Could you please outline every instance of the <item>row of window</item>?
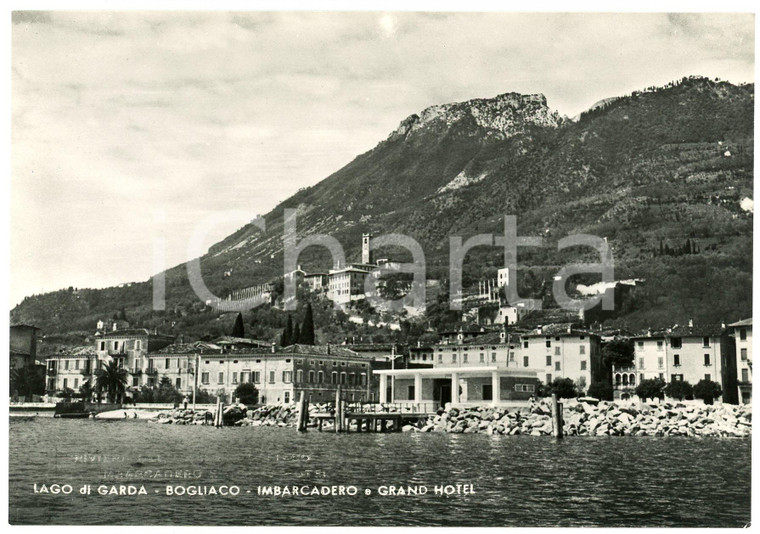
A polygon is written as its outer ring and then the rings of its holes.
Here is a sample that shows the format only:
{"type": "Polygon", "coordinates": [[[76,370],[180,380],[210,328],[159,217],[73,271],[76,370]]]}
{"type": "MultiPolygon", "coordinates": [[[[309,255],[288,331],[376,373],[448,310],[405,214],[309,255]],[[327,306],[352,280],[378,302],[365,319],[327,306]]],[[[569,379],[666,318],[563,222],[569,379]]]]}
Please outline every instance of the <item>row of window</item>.
{"type": "MultiPolygon", "coordinates": [[[[707,367],[712,366],[712,359],[710,353],[705,353],[703,356],[703,365],[707,367]]],[[[679,354],[673,354],[673,365],[677,367],[681,366],[681,358],[679,354]]],[[[640,356],[639,361],[639,369],[641,370],[645,369],[645,358],[640,356]]],[[[660,356],[658,359],[658,369],[664,369],[664,357],[660,356]]],[[[746,359],[746,354],[743,354],[744,358],[742,359],[746,359]]]]}
{"type": "MultiPolygon", "coordinates": [[[[367,386],[367,374],[363,373],[359,375],[357,384],[357,375],[354,373],[339,372],[333,371],[330,376],[330,383],[353,386],[358,385],[367,386]]],[[[240,373],[234,371],[231,376],[231,383],[234,384],[251,382],[256,384],[261,383],[261,371],[244,371],[240,373]]],[[[308,373],[308,379],[306,383],[325,383],[325,373],[322,371],[316,371],[310,370],[308,373]]],[[[282,371],[282,383],[293,383],[293,371],[282,371]]],[[[205,385],[210,384],[210,372],[203,372],[201,375],[201,383],[205,385]]],[[[296,373],[296,383],[303,383],[304,371],[300,369],[296,373]]],[[[268,383],[273,385],[276,381],[276,371],[270,371],[268,383]]],[[[217,384],[224,384],[224,372],[219,372],[217,376],[217,384]]]]}
{"type": "MultiPolygon", "coordinates": [[[[466,353],[462,353],[462,363],[469,363],[469,355],[466,353]]],[[[486,359],[486,355],[483,353],[479,353],[479,362],[485,363],[486,359]]],[[[497,357],[497,353],[495,352],[491,354],[490,362],[496,362],[497,357]]],[[[451,362],[456,364],[457,360],[457,354],[453,353],[451,356],[451,362]]],[[[443,362],[443,354],[438,354],[438,362],[441,363],[443,362]]]]}
{"type": "MultiPolygon", "coordinates": [[[[678,337],[670,338],[670,347],[676,349],[682,348],[682,338],[678,337]]],[[[711,341],[709,336],[705,336],[703,339],[703,347],[707,348],[711,346],[711,341]]],[[[664,347],[664,340],[657,340],[656,342],[657,350],[662,350],[664,347]]],[[[644,341],[640,339],[637,343],[637,347],[640,349],[644,349],[644,341]]]]}
{"type": "MultiPolygon", "coordinates": [[[[110,348],[115,351],[122,350],[126,349],[127,341],[113,341],[110,348]]],[[[133,340],[133,350],[142,350],[142,340],[133,340]]],[[[102,352],[107,350],[107,341],[99,341],[99,350],[102,352]]]]}

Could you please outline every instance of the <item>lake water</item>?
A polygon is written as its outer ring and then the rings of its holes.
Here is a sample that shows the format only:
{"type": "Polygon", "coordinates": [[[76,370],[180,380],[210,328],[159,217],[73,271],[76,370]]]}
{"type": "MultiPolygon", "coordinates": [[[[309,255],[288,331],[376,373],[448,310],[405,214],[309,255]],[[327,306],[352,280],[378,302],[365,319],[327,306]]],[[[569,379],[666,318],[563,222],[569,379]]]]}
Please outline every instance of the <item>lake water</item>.
{"type": "Polygon", "coordinates": [[[228,525],[327,525],[562,526],[705,526],[740,527],[750,522],[751,448],[750,440],[634,437],[586,438],[571,437],[558,441],[549,437],[501,436],[425,433],[368,434],[298,433],[292,428],[223,428],[163,425],[142,422],[45,419],[23,420],[10,418],[9,511],[11,524],[228,525]],[[259,496],[260,486],[296,487],[310,491],[332,485],[356,488],[357,495],[259,496]],[[166,485],[211,487],[238,485],[239,495],[166,496],[166,485]],[[145,488],[147,495],[99,495],[96,489],[129,484],[145,488]],[[435,495],[434,486],[471,484],[475,494],[435,495]],[[377,494],[387,485],[417,487],[418,495],[397,496],[377,494]],[[34,483],[39,491],[54,484],[70,484],[73,494],[34,493],[34,483]],[[90,495],[77,493],[88,484],[90,495]]]}

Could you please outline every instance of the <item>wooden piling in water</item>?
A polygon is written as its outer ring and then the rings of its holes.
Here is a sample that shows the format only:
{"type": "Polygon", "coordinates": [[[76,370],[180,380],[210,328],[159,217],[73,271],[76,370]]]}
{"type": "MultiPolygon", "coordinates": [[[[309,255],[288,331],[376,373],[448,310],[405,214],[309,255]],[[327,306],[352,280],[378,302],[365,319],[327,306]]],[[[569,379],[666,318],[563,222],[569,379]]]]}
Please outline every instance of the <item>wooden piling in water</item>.
{"type": "Polygon", "coordinates": [[[305,392],[302,391],[300,397],[298,404],[297,419],[297,430],[300,432],[304,432],[307,430],[308,418],[308,403],[305,397],[305,392]]]}
{"type": "Polygon", "coordinates": [[[557,400],[557,394],[552,394],[552,414],[553,433],[556,439],[563,439],[563,404],[557,400]]]}
{"type": "Polygon", "coordinates": [[[341,389],[339,385],[336,391],[335,412],[335,422],[334,426],[335,428],[335,432],[340,432],[344,429],[342,428],[343,424],[342,403],[341,394],[341,389]]]}

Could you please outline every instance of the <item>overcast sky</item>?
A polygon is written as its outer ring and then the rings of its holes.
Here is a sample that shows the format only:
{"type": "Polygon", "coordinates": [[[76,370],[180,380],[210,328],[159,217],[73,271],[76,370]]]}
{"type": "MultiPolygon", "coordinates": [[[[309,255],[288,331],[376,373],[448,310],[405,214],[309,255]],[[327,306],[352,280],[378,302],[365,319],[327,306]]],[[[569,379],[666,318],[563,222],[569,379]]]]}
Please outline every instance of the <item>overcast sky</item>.
{"type": "MultiPolygon", "coordinates": [[[[153,272],[152,244],[155,236],[167,238],[167,267],[187,260],[187,243],[197,220],[229,208],[251,215],[263,214],[302,187],[315,184],[385,138],[407,116],[430,105],[513,92],[546,94],[549,106],[571,117],[599,100],[693,74],[754,83],[754,18],[750,15],[698,15],[626,14],[622,15],[345,13],[281,13],[15,12],[12,33],[12,135],[11,306],[30,294],[67,287],[99,287],[147,279],[153,272]],[[156,225],[156,212],[162,212],[167,225],[156,225]]],[[[208,238],[208,246],[243,225],[244,220],[219,225],[208,238]]]]}

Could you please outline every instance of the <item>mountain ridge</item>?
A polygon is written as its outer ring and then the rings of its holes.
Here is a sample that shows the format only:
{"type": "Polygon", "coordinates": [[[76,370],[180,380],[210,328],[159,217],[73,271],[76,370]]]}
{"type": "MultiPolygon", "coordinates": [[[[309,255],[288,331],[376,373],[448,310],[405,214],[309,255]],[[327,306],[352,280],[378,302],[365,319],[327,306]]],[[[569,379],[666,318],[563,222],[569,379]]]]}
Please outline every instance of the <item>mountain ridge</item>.
{"type": "MultiPolygon", "coordinates": [[[[362,232],[409,234],[423,245],[432,277],[445,278],[449,236],[503,231],[503,215],[518,214],[519,235],[541,235],[551,244],[568,233],[585,232],[607,237],[621,260],[621,274],[672,284],[667,288],[655,286],[645,306],[629,315],[636,324],[648,313],[656,323],[675,313],[682,321],[705,314],[697,297],[680,287],[684,270],[697,273],[710,283],[716,274],[700,262],[708,259],[737,277],[739,290],[729,289],[724,297],[710,297],[714,314],[729,319],[752,314],[745,295],[751,295],[751,260],[739,250],[752,240],[752,214],[740,209],[741,198],[752,197],[754,84],[738,86],[693,76],[662,87],[616,98],[583,113],[575,123],[549,109],[543,96],[505,93],[494,98],[431,106],[404,119],[387,138],[325,179],[281,202],[266,215],[266,233],[248,224],[211,247],[201,261],[208,286],[219,295],[282,275],[282,217],[284,208],[297,208],[299,239],[308,234],[329,233],[345,246],[349,260],[358,258],[358,245],[362,232]],[[700,256],[676,257],[657,255],[662,242],[673,250],[688,238],[701,240],[700,256]],[[673,293],[679,311],[666,307],[661,314],[656,307],[658,290],[673,293]],[[492,122],[490,111],[504,108],[507,119],[492,122]],[[523,112],[526,120],[514,121],[523,112]]],[[[195,309],[182,264],[167,271],[167,297],[181,309],[195,309]]],[[[488,275],[497,268],[498,253],[474,250],[465,281],[488,275]]],[[[521,268],[543,269],[559,264],[562,255],[550,250],[527,250],[521,253],[521,268]]],[[[26,301],[14,309],[11,316],[56,325],[61,321],[48,321],[38,306],[26,301]]],[[[330,259],[324,252],[313,247],[303,252],[300,262],[309,269],[327,269],[330,259]]],[[[141,284],[143,297],[126,299],[148,323],[158,317],[149,310],[148,284],[141,284]]],[[[84,306],[93,317],[102,304],[84,306]]],[[[119,291],[101,290],[114,296],[107,301],[116,301],[119,291]]],[[[86,316],[77,312],[78,322],[86,316]]]]}

